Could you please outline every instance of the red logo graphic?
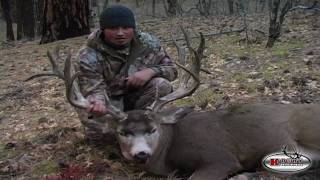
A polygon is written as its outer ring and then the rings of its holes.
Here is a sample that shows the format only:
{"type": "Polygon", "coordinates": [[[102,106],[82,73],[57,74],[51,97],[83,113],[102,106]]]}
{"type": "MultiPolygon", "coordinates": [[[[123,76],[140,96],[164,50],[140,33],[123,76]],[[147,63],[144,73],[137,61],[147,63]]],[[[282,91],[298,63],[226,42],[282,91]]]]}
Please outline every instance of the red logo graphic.
{"type": "Polygon", "coordinates": [[[270,165],[273,166],[277,166],[279,164],[279,160],[277,159],[271,159],[270,161],[270,165]]]}

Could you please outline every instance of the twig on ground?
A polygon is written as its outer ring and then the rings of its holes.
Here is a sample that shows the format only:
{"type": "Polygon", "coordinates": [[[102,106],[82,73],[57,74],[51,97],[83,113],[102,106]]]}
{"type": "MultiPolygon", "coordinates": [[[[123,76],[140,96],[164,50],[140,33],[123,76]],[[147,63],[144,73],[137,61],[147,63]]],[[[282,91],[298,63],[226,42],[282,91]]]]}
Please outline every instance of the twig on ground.
{"type": "Polygon", "coordinates": [[[320,11],[320,8],[317,8],[316,6],[318,2],[319,1],[316,1],[312,4],[314,5],[308,6],[310,7],[300,5],[293,7],[288,10],[289,11],[300,10],[298,9],[303,10],[313,10],[320,11]]]}

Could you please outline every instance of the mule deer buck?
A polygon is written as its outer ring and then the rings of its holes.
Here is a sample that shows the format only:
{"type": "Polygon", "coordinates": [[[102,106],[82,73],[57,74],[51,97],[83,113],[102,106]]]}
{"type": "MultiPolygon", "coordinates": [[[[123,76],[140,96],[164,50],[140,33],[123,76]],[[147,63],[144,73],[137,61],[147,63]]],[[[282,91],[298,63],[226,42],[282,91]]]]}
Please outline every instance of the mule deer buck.
{"type": "MultiPolygon", "coordinates": [[[[182,82],[177,90],[164,97],[157,98],[149,110],[134,110],[127,112],[123,112],[109,102],[110,114],[117,119],[116,131],[121,150],[125,158],[136,163],[140,167],[149,172],[159,175],[168,176],[177,170],[181,172],[192,172],[190,179],[204,180],[208,179],[213,180],[225,179],[240,172],[253,169],[260,166],[262,158],[270,153],[279,152],[285,145],[294,145],[304,151],[300,152],[314,160],[320,157],[320,105],[314,104],[293,105],[271,104],[256,104],[238,105],[227,109],[208,112],[197,112],[189,107],[180,107],[163,109],[164,105],[175,100],[191,95],[199,86],[199,80],[200,62],[204,47],[204,38],[202,37],[198,50],[194,50],[190,45],[189,38],[185,35],[187,46],[191,53],[194,61],[191,70],[182,67],[187,73],[182,78],[182,82]],[[189,82],[191,76],[193,81],[189,82]]],[[[65,81],[67,97],[71,105],[81,109],[86,109],[89,103],[81,94],[75,80],[80,73],[71,74],[70,54],[66,59],[64,72],[58,70],[53,55],[48,54],[54,69],[53,74],[59,77],[65,81]]],[[[181,48],[177,45],[178,51],[182,53],[181,48]]],[[[110,102],[106,94],[105,99],[110,102]]]]}

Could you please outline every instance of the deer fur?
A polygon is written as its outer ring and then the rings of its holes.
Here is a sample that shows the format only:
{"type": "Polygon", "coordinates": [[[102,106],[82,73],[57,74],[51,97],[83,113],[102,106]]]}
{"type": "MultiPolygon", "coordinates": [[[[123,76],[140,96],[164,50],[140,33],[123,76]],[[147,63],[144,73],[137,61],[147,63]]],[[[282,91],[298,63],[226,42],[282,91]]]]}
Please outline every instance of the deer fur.
{"type": "Polygon", "coordinates": [[[159,134],[149,146],[157,146],[150,154],[146,163],[137,163],[138,166],[149,172],[160,175],[167,176],[176,170],[184,172],[193,172],[191,179],[197,179],[201,180],[212,179],[218,180],[230,177],[238,172],[255,169],[261,166],[262,158],[270,153],[281,152],[282,148],[287,145],[293,145],[304,151],[301,153],[315,161],[319,160],[320,152],[320,116],[319,105],[312,104],[294,105],[270,104],[251,104],[234,106],[228,109],[210,112],[197,112],[193,111],[188,108],[178,108],[174,111],[181,111],[172,118],[173,109],[170,109],[170,113],[166,112],[149,114],[144,111],[134,111],[128,112],[128,118],[118,124],[118,138],[122,152],[127,159],[135,161],[134,154],[130,154],[130,147],[124,139],[119,133],[125,129],[131,133],[129,135],[132,140],[139,133],[145,136],[150,128],[156,129],[155,133],[159,134]]]}

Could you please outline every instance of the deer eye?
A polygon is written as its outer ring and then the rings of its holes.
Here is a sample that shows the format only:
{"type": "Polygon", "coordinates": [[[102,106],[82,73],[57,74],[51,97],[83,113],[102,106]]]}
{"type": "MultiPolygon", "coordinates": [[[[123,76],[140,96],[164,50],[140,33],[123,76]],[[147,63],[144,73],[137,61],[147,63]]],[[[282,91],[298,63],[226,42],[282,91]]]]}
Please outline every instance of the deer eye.
{"type": "Polygon", "coordinates": [[[127,137],[133,135],[133,133],[132,132],[123,130],[124,131],[120,131],[117,133],[121,136],[127,137]]]}
{"type": "Polygon", "coordinates": [[[155,128],[154,127],[151,131],[151,133],[155,133],[157,129],[155,128]]]}
{"type": "Polygon", "coordinates": [[[148,135],[150,135],[156,132],[156,130],[158,129],[154,128],[149,130],[145,133],[148,135]]]}

